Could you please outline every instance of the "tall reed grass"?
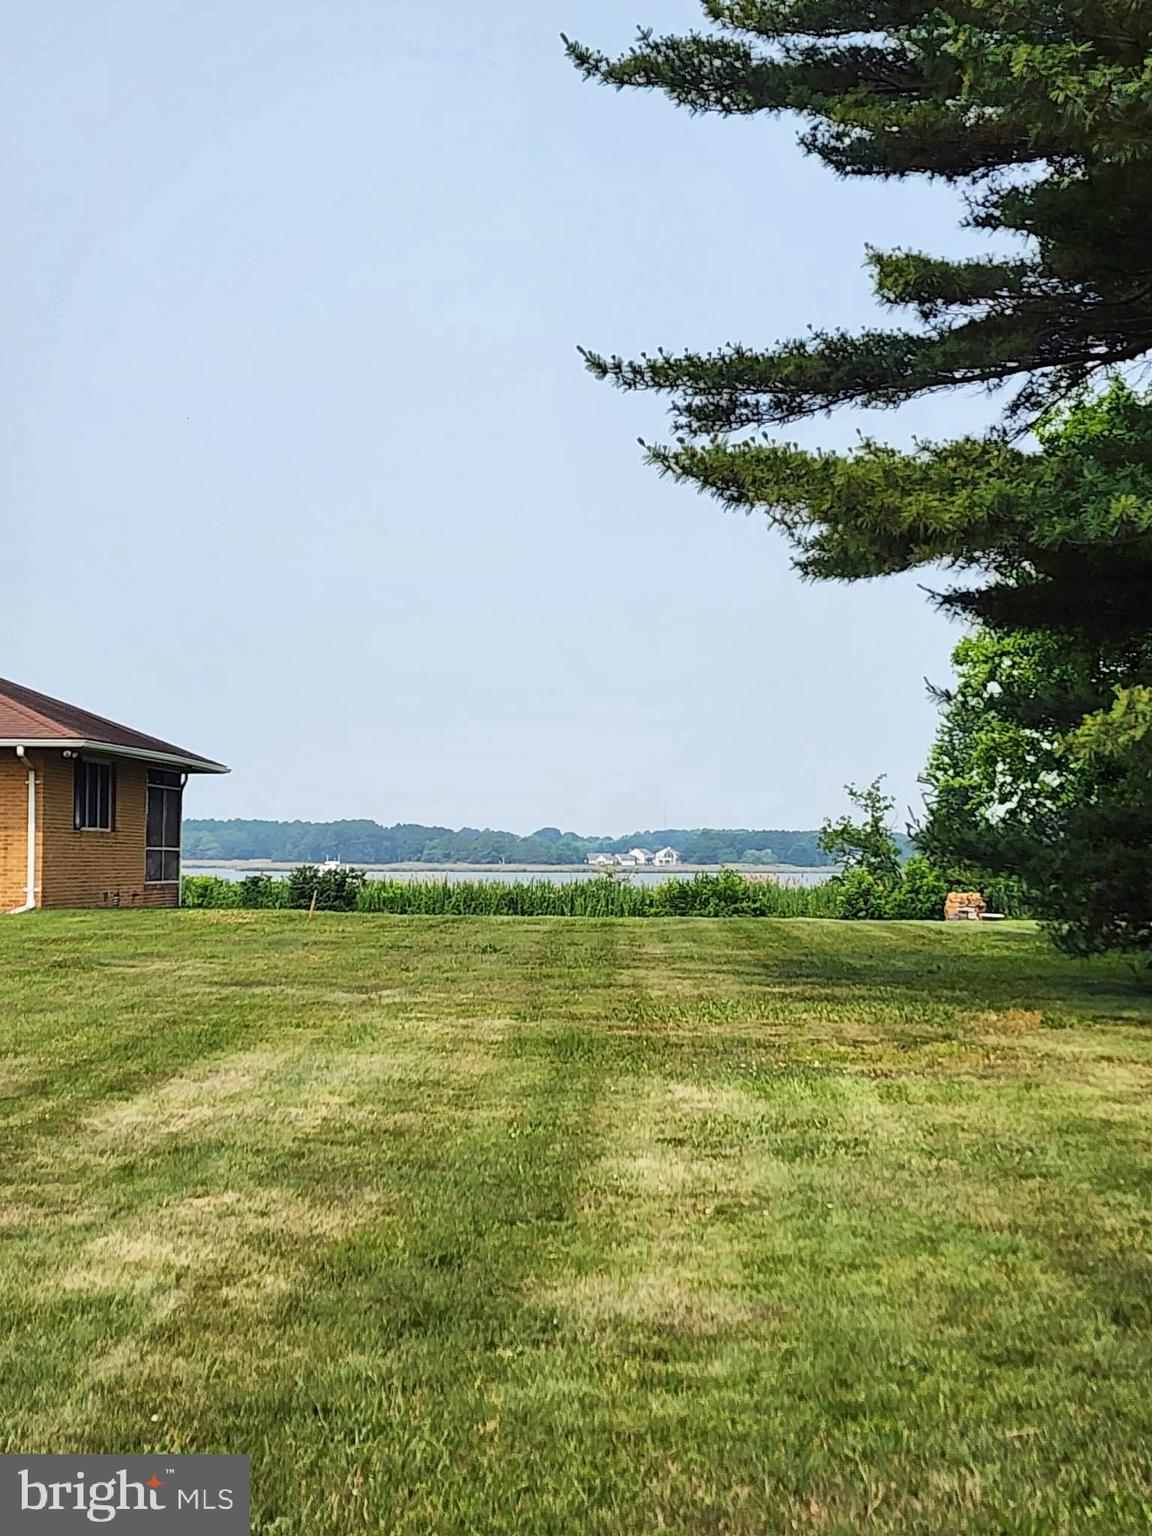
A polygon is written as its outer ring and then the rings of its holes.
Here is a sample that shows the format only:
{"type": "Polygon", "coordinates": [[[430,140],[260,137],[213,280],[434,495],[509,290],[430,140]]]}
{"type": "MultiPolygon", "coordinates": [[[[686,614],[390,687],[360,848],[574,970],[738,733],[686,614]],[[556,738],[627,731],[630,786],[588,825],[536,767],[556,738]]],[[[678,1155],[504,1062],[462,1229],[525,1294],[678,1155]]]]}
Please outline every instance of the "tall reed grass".
{"type": "Polygon", "coordinates": [[[490,881],[370,881],[360,888],[357,905],[360,911],[412,914],[604,917],[714,916],[837,916],[836,891],[830,886],[792,887],[748,879],[727,870],[718,874],[699,873],[688,879],[670,879],[654,885],[635,885],[606,876],[561,883],[539,880],[518,883],[490,881]]]}
{"type": "MultiPolygon", "coordinates": [[[[859,870],[811,887],[722,870],[640,886],[605,875],[559,883],[544,879],[511,882],[433,878],[410,881],[392,879],[368,880],[362,871],[301,866],[283,880],[255,874],[237,882],[207,876],[187,877],[183,883],[183,905],[190,907],[267,909],[286,908],[410,915],[635,918],[671,916],[700,917],[788,917],[941,919],[948,882],[919,859],[907,863],[900,883],[889,890],[859,870]]],[[[1029,916],[1026,893],[1012,881],[986,887],[989,908],[1010,917],[1029,916]]]]}
{"type": "MultiPolygon", "coordinates": [[[[731,871],[667,880],[655,885],[636,885],[609,877],[593,877],[559,883],[543,879],[518,882],[430,879],[414,881],[382,880],[347,882],[338,899],[320,900],[321,910],[337,907],[371,913],[414,915],[585,917],[733,916],[778,917],[839,916],[838,901],[834,885],[803,887],[750,879],[731,871]]],[[[325,877],[303,868],[284,881],[255,875],[237,883],[210,876],[187,877],[183,884],[183,904],[189,907],[266,909],[309,906],[314,887],[327,894],[325,877]]]]}

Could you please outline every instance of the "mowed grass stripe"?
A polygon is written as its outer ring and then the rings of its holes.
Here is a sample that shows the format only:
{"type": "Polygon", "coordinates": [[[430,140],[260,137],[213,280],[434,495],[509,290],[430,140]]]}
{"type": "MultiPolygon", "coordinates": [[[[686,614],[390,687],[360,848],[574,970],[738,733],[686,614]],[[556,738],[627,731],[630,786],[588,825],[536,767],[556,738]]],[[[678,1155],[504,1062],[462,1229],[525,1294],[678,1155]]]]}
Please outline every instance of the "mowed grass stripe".
{"type": "MultiPolygon", "coordinates": [[[[424,928],[399,940],[399,963],[411,977],[406,1008],[350,1007],[342,995],[322,1034],[302,1027],[299,1009],[316,951],[286,984],[254,979],[263,1028],[242,1051],[212,1051],[196,1069],[160,1076],[153,1058],[147,1090],[110,1099],[65,1136],[51,1123],[52,1160],[5,1201],[10,1236],[26,1241],[21,1288],[37,1281],[38,1304],[6,1363],[10,1426],[21,1424],[21,1442],[111,1450],[126,1442],[193,1448],[202,1415],[250,1429],[258,1445],[267,1425],[301,1405],[311,1444],[325,1401],[387,1423],[397,1432],[395,1464],[374,1470],[402,1501],[433,1440],[459,1460],[476,1444],[475,1353],[489,1354],[500,1372],[514,1352],[501,1341],[555,1329],[522,1300],[548,1262],[548,1233],[570,1217],[599,1074],[563,1009],[583,968],[611,980],[612,929],[595,930],[573,949],[563,928],[539,925],[510,936],[527,984],[514,1020],[483,1016],[433,1024],[425,1017],[459,968],[472,973],[472,1006],[481,1002],[483,965],[424,928]],[[229,1357],[222,1315],[244,1326],[243,1359],[229,1357]],[[531,1020],[531,1048],[508,1034],[531,1020]]],[[[266,1501],[308,1483],[302,1448],[278,1446],[259,1459],[266,1501]]],[[[331,1448],[322,1437],[314,1447],[326,1463],[300,1513],[301,1529],[316,1529],[333,1496],[331,1448]]],[[[115,963],[105,967],[137,1008],[153,981],[115,963]]],[[[335,1487],[347,1493],[368,1475],[354,1450],[335,1487]]]]}
{"type": "Polygon", "coordinates": [[[772,922],[406,919],[194,913],[50,916],[0,927],[0,970],[13,1007],[5,1018],[0,1284],[0,1445],[15,1450],[244,1449],[252,1455],[258,1532],[692,1532],[1133,1531],[1149,1529],[1152,1005],[1119,965],[1074,966],[1052,954],[1031,930],[772,922]]]}

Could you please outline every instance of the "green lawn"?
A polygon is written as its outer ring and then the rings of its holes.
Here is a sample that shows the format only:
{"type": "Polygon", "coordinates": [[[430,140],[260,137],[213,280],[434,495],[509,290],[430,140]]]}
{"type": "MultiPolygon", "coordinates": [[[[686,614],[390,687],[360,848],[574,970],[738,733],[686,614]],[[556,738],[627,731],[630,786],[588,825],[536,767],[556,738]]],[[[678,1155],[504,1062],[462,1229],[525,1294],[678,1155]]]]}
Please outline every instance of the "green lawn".
{"type": "Polygon", "coordinates": [[[1152,1530],[1152,1004],[1119,964],[1074,966],[1027,928],[764,921],[452,920],[193,912],[41,915],[0,923],[0,1339],[0,1450],[247,1451],[253,1459],[254,1529],[263,1533],[601,1533],[1116,1532],[1152,1530]]]}

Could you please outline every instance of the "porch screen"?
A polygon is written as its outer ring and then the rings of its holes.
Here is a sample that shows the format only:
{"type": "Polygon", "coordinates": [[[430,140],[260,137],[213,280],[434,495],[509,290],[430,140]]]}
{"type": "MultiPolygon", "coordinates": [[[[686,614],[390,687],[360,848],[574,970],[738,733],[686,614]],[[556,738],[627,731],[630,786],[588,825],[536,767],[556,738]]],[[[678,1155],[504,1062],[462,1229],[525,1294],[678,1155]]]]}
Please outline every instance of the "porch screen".
{"type": "Polygon", "coordinates": [[[180,846],[182,803],[182,777],[179,773],[149,768],[147,786],[146,882],[151,883],[177,882],[180,875],[180,846]]]}

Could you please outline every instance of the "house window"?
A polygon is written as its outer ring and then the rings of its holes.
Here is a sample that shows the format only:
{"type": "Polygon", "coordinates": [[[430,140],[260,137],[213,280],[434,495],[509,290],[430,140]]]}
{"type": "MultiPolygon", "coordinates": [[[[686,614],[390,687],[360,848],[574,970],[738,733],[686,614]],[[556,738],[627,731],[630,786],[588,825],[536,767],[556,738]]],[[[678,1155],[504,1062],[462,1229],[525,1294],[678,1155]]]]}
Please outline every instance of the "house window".
{"type": "Polygon", "coordinates": [[[75,765],[74,790],[74,824],[77,830],[113,831],[114,826],[115,808],[115,774],[111,764],[77,759],[75,765]]]}
{"type": "Polygon", "coordinates": [[[147,779],[146,883],[174,883],[180,879],[180,849],[182,798],[182,777],[179,773],[149,768],[147,779]]]}

